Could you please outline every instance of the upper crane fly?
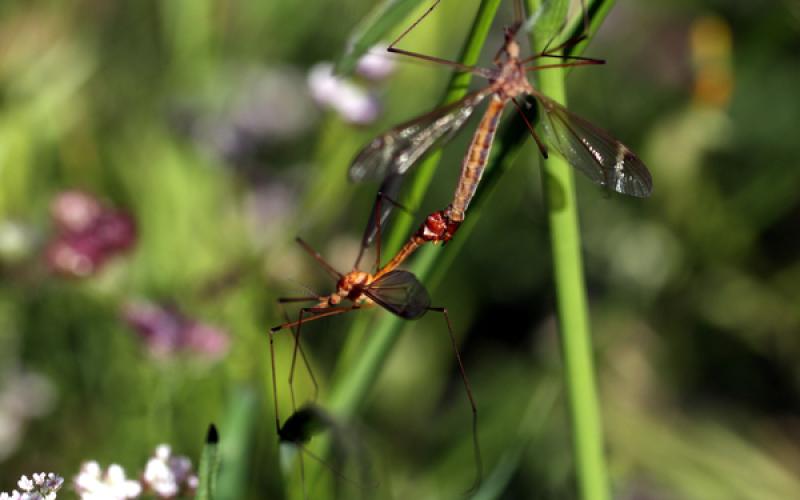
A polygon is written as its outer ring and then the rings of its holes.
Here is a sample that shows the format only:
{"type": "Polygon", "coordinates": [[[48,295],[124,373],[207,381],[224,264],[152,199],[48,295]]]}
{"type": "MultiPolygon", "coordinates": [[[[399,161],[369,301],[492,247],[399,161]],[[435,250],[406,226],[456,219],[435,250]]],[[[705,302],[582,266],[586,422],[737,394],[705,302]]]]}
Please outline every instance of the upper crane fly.
{"type": "MultiPolygon", "coordinates": [[[[354,181],[395,179],[407,173],[426,153],[450,139],[462,128],[477,106],[490,96],[489,104],[475,132],[463,161],[459,180],[451,202],[446,209],[431,213],[405,245],[385,267],[388,272],[395,268],[425,242],[448,242],[460,226],[486,167],[501,115],[507,103],[512,102],[521,114],[543,157],[548,158],[548,147],[552,148],[595,183],[620,193],[637,197],[648,197],[652,190],[652,178],[644,163],[627,147],[606,132],[574,114],[536,89],[527,76],[530,72],[549,69],[604,64],[605,60],[560,54],[564,51],[587,38],[588,19],[584,8],[584,32],[562,43],[522,59],[516,36],[523,25],[521,4],[516,3],[516,22],[504,30],[504,43],[493,59],[494,67],[482,68],[398,48],[396,44],[434,10],[441,0],[437,0],[426,12],[389,45],[387,51],[453,67],[460,72],[468,72],[488,80],[488,86],[469,94],[458,101],[434,110],[397,126],[375,138],[360,151],[349,168],[349,178],[354,181]],[[545,138],[541,139],[525,114],[520,99],[531,95],[539,104],[544,113],[545,138]],[[565,62],[536,65],[535,60],[555,58],[565,62]]],[[[387,206],[376,216],[384,220],[392,208],[387,206]]],[[[370,239],[374,231],[369,227],[364,238],[370,239]]]]}

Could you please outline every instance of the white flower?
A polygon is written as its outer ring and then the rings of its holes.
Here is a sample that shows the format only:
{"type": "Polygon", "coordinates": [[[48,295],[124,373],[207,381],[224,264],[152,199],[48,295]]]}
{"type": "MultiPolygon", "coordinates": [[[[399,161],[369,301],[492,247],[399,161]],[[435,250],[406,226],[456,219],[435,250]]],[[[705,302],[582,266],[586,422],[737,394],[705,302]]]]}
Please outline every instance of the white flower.
{"type": "Polygon", "coordinates": [[[363,55],[357,62],[356,72],[360,75],[371,80],[382,80],[391,74],[394,70],[395,66],[395,62],[387,51],[388,46],[382,44],[374,46],[363,55]]]}
{"type": "Polygon", "coordinates": [[[314,65],[309,72],[308,83],[312,97],[321,106],[333,109],[339,113],[344,119],[352,123],[365,124],[372,122],[376,119],[380,109],[378,101],[373,95],[346,79],[335,76],[333,72],[333,67],[331,63],[324,62],[314,65]]]}
{"type": "Polygon", "coordinates": [[[147,463],[142,479],[146,486],[154,492],[160,498],[170,498],[176,496],[184,488],[190,491],[195,490],[197,483],[197,479],[192,472],[192,465],[190,460],[183,456],[172,456],[170,445],[162,444],[157,447],[153,456],[147,463]]]}
{"type": "Polygon", "coordinates": [[[142,486],[138,481],[126,479],[124,469],[116,464],[110,465],[104,474],[98,463],[94,461],[84,463],[81,467],[80,473],[72,480],[76,491],[82,500],[123,500],[131,498],[136,498],[142,493],[142,486]]]}
{"type": "Polygon", "coordinates": [[[53,473],[34,473],[31,479],[24,475],[18,480],[18,485],[24,492],[14,490],[10,493],[0,493],[0,500],[55,500],[57,492],[63,484],[63,478],[53,473]]]}
{"type": "Polygon", "coordinates": [[[34,484],[32,480],[30,479],[25,475],[22,475],[18,482],[18,486],[24,491],[27,492],[31,492],[34,488],[34,484]]]}

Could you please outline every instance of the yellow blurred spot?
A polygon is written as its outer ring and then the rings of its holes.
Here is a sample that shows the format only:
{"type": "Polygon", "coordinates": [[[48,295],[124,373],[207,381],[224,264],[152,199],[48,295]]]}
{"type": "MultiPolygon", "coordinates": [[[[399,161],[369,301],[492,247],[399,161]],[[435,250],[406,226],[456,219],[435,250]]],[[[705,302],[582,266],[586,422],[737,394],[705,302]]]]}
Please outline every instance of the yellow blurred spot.
{"type": "Polygon", "coordinates": [[[718,108],[723,108],[729,103],[733,88],[732,57],[732,33],[730,27],[725,20],[715,16],[705,16],[698,19],[692,24],[690,32],[690,42],[693,66],[695,71],[694,100],[696,104],[718,108]]]}

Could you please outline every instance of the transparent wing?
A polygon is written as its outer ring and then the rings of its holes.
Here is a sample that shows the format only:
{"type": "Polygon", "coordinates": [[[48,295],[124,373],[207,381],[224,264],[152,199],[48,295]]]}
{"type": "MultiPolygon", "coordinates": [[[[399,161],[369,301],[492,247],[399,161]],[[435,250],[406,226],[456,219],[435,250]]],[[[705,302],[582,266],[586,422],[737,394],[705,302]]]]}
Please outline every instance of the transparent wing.
{"type": "MultiPolygon", "coordinates": [[[[387,221],[389,216],[396,206],[388,200],[376,200],[371,210],[371,214],[362,236],[362,249],[369,247],[375,239],[377,232],[377,224],[379,219],[382,230],[385,231],[387,221]]],[[[380,192],[391,200],[399,200],[399,192],[402,185],[402,176],[395,174],[388,174],[381,183],[380,192]]]]}
{"type": "Polygon", "coordinates": [[[396,270],[386,274],[369,285],[364,291],[371,299],[384,308],[405,319],[415,319],[424,315],[431,303],[430,298],[425,288],[411,272],[400,270],[396,270]]]}
{"type": "Polygon", "coordinates": [[[415,164],[434,146],[446,142],[464,125],[476,107],[492,91],[485,89],[468,95],[461,100],[433,111],[396,127],[377,137],[361,150],[349,168],[349,176],[352,181],[358,182],[368,179],[380,181],[390,174],[404,174],[415,164]]]}
{"type": "Polygon", "coordinates": [[[537,92],[533,95],[538,99],[544,112],[541,122],[544,128],[545,143],[561,155],[577,169],[586,175],[594,182],[622,194],[638,197],[648,197],[652,190],[652,177],[644,163],[623,144],[601,129],[593,125],[586,120],[575,115],[559,104],[537,92]]]}

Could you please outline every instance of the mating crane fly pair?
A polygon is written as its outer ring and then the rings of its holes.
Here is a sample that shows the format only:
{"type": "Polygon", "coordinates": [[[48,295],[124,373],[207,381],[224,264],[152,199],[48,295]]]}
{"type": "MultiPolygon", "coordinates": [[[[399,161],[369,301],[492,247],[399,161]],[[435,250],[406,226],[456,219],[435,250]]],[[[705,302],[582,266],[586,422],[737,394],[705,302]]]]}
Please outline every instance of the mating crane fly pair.
{"type": "Polygon", "coordinates": [[[504,44],[493,59],[494,67],[488,68],[466,65],[441,58],[397,48],[397,44],[429,14],[442,0],[437,1],[388,47],[389,52],[447,66],[488,80],[488,85],[467,95],[460,100],[395,127],[371,141],[356,157],[348,172],[352,181],[375,180],[394,186],[429,152],[453,137],[466,123],[479,104],[488,98],[488,106],[475,132],[463,161],[460,176],[451,203],[444,209],[430,214],[398,253],[381,268],[380,261],[380,226],[396,203],[380,193],[362,240],[361,250],[352,271],[344,275],[334,269],[306,243],[298,238],[300,244],[336,281],[336,291],[327,296],[311,296],[279,299],[280,303],[314,301],[315,306],[300,308],[297,320],[286,322],[273,328],[271,334],[285,328],[297,328],[290,374],[294,372],[302,325],[311,321],[377,305],[404,319],[415,319],[430,311],[442,313],[445,318],[460,372],[473,413],[473,435],[478,479],[481,473],[480,451],[477,442],[477,409],[460,356],[446,309],[432,306],[427,291],[413,274],[398,268],[415,250],[427,242],[444,243],[452,238],[463,221],[486,166],[502,112],[510,101],[522,116],[543,158],[547,158],[550,150],[554,150],[596,184],[619,193],[639,197],[648,197],[652,190],[652,179],[646,167],[636,155],[606,132],[577,116],[536,89],[528,78],[528,73],[548,69],[603,64],[603,60],[562,53],[587,38],[588,20],[585,7],[583,11],[584,32],[552,47],[548,45],[540,52],[522,59],[516,38],[523,24],[521,3],[515,3],[516,22],[505,30],[504,44]],[[377,252],[376,271],[369,273],[358,269],[361,257],[375,235],[377,252]],[[543,132],[541,137],[524,112],[522,98],[533,98],[538,104],[543,132]],[[546,63],[546,59],[556,59],[560,62],[546,63]]]}

